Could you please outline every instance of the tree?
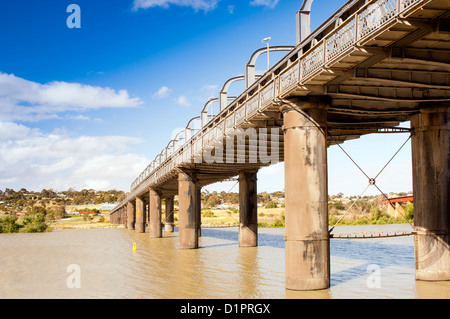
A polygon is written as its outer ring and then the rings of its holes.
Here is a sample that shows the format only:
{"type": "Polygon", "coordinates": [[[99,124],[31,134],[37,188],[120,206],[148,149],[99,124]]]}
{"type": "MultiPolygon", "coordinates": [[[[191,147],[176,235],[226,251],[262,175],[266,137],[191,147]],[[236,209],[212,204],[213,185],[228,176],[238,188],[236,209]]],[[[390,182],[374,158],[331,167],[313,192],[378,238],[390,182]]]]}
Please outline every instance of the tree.
{"type": "Polygon", "coordinates": [[[19,228],[19,225],[15,222],[19,219],[15,216],[2,216],[4,217],[0,217],[0,233],[13,233],[18,232],[19,228]]]}
{"type": "Polygon", "coordinates": [[[88,211],[85,211],[83,214],[83,220],[88,222],[92,220],[92,218],[88,211]]]}
{"type": "Polygon", "coordinates": [[[47,211],[44,207],[40,206],[33,206],[33,207],[30,213],[31,215],[42,214],[44,217],[47,213],[47,211]]]}
{"type": "Polygon", "coordinates": [[[262,192],[257,195],[258,202],[263,202],[261,203],[267,204],[270,200],[270,195],[266,192],[262,192]]]}
{"type": "Polygon", "coordinates": [[[47,212],[46,219],[49,220],[53,221],[54,220],[59,220],[64,217],[65,213],[65,209],[64,206],[59,206],[49,212],[47,212]]]}
{"type": "Polygon", "coordinates": [[[213,193],[212,195],[211,193],[206,202],[206,205],[210,207],[214,207],[220,204],[220,197],[216,194],[213,193]]]}
{"type": "Polygon", "coordinates": [[[265,207],[266,208],[277,208],[277,206],[278,206],[276,202],[273,201],[269,201],[265,207]]]}

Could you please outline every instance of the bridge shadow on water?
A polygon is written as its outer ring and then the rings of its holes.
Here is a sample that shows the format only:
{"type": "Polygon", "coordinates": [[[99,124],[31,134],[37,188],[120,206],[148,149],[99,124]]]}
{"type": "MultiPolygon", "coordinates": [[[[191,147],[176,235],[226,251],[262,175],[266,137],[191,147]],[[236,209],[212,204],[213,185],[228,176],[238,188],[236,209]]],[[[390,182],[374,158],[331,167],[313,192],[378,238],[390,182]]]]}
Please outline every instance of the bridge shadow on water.
{"type": "MultiPolygon", "coordinates": [[[[393,243],[394,238],[370,240],[330,239],[331,272],[331,287],[369,274],[369,265],[376,265],[381,270],[390,267],[397,267],[403,269],[402,273],[411,273],[414,269],[414,246],[411,244],[403,244],[393,243]],[[342,263],[345,263],[345,267],[342,267],[342,263]]],[[[213,247],[238,245],[238,228],[221,229],[215,228],[202,228],[202,237],[209,237],[226,240],[228,242],[215,245],[208,245],[201,249],[207,249],[213,247]]],[[[272,234],[259,231],[258,236],[258,248],[269,247],[284,249],[285,247],[284,234],[272,234]]]]}

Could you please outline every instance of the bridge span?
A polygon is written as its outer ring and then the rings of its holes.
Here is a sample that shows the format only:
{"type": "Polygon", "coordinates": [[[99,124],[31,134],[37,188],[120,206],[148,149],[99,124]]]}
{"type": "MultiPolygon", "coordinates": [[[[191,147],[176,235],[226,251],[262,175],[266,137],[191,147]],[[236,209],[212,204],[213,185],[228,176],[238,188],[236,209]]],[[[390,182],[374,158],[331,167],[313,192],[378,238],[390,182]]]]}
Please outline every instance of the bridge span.
{"type": "Polygon", "coordinates": [[[350,0],[312,33],[307,22],[311,0],[305,0],[298,14],[298,42],[296,46],[277,48],[288,53],[259,78],[254,73],[254,55],[245,68],[245,75],[230,80],[245,80],[245,90],[234,99],[227,96],[228,80],[218,99],[209,101],[198,117],[188,121],[186,128],[177,135],[133,182],[128,196],[111,211],[111,222],[120,223],[139,232],[146,232],[146,222],[151,237],[162,237],[161,201],[166,201],[166,231],[173,231],[174,195],[179,197],[179,249],[197,249],[201,223],[201,187],[238,176],[240,205],[239,247],[257,246],[257,172],[261,168],[284,160],[285,169],[286,261],[286,288],[297,290],[326,289],[330,284],[330,264],[328,222],[327,163],[327,147],[371,133],[411,132],[415,220],[414,224],[416,280],[450,280],[450,156],[450,2],[446,0],[350,0]],[[217,100],[220,104],[215,114],[208,107],[217,100]],[[410,128],[398,127],[404,121],[410,121],[410,128]]]}

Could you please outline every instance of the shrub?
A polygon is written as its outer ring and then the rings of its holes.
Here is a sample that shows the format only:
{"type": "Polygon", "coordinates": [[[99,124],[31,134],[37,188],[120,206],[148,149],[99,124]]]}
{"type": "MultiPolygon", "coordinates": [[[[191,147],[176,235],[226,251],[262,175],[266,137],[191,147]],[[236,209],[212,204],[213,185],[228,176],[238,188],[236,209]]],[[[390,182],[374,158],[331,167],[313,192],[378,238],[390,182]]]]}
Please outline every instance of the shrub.
{"type": "Polygon", "coordinates": [[[90,216],[89,211],[88,213],[87,211],[83,213],[83,220],[87,222],[88,222],[92,220],[91,214],[90,216]]]}
{"type": "Polygon", "coordinates": [[[206,211],[202,211],[202,217],[215,217],[214,213],[210,210],[204,210],[206,211]]]}
{"type": "Polygon", "coordinates": [[[376,207],[371,210],[370,215],[371,221],[374,222],[380,219],[383,215],[383,214],[380,208],[378,207],[376,207]]]}
{"type": "Polygon", "coordinates": [[[267,208],[277,208],[278,206],[276,202],[272,201],[271,201],[264,207],[267,208]]]}
{"type": "Polygon", "coordinates": [[[406,214],[405,217],[410,221],[412,221],[414,218],[414,207],[412,203],[410,203],[406,205],[404,209],[406,214]]]}
{"type": "Polygon", "coordinates": [[[48,226],[45,223],[45,216],[42,214],[38,213],[30,216],[26,216],[21,219],[20,222],[20,227],[19,231],[25,233],[32,233],[43,232],[48,230],[48,226]]]}
{"type": "Polygon", "coordinates": [[[272,224],[272,227],[278,228],[280,227],[284,227],[285,225],[285,224],[284,220],[280,219],[276,219],[272,224]]]}
{"type": "Polygon", "coordinates": [[[15,216],[2,216],[4,217],[0,217],[0,233],[13,233],[18,232],[19,228],[19,225],[15,222],[19,219],[15,216]]]}

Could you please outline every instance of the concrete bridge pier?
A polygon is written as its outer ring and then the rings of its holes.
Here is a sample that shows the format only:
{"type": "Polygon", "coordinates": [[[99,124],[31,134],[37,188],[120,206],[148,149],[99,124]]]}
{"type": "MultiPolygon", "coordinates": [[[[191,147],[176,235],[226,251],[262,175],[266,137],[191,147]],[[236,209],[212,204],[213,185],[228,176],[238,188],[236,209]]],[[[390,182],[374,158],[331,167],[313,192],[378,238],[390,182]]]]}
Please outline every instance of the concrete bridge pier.
{"type": "Polygon", "coordinates": [[[124,221],[123,215],[124,213],[122,208],[119,212],[118,216],[119,218],[118,224],[123,224],[123,219],[124,221]]]}
{"type": "Polygon", "coordinates": [[[197,189],[197,196],[196,209],[196,213],[197,223],[196,221],[197,229],[197,233],[198,237],[201,237],[201,198],[201,186],[198,186],[197,189]]]}
{"type": "Polygon", "coordinates": [[[421,109],[420,113],[413,116],[411,120],[411,125],[414,131],[412,138],[413,186],[414,200],[415,246],[415,269],[416,279],[429,281],[450,280],[450,153],[450,106],[421,109]]]}
{"type": "Polygon", "coordinates": [[[131,230],[135,230],[135,206],[132,202],[128,202],[126,207],[127,213],[127,228],[131,230]]]}
{"type": "Polygon", "coordinates": [[[198,244],[199,222],[199,205],[201,208],[201,203],[198,195],[200,187],[195,172],[185,173],[187,172],[179,172],[178,179],[178,189],[179,211],[179,249],[196,249],[200,246],[198,244]]]}
{"type": "Polygon", "coordinates": [[[139,197],[136,197],[136,202],[135,207],[136,211],[135,216],[135,231],[139,233],[145,233],[145,208],[143,199],[139,197]]]}
{"type": "Polygon", "coordinates": [[[239,216],[240,220],[239,227],[239,247],[255,247],[258,245],[257,226],[257,171],[239,172],[239,216]]]}
{"type": "Polygon", "coordinates": [[[165,198],[165,221],[164,225],[165,227],[164,231],[169,233],[173,233],[174,231],[174,196],[169,196],[165,198]]]}
{"type": "Polygon", "coordinates": [[[326,112],[327,103],[320,99],[294,99],[288,104],[284,104],[281,108],[283,113],[284,125],[285,191],[285,213],[286,219],[285,232],[285,248],[286,288],[293,290],[310,290],[325,289],[330,286],[330,257],[329,250],[327,190],[326,112]]]}
{"type": "Polygon", "coordinates": [[[126,229],[128,225],[127,222],[127,212],[126,207],[122,207],[121,210],[121,223],[124,227],[126,229]]]}
{"type": "Polygon", "coordinates": [[[161,213],[161,196],[156,190],[150,189],[149,194],[149,232],[151,238],[162,238],[162,234],[161,213]]]}

